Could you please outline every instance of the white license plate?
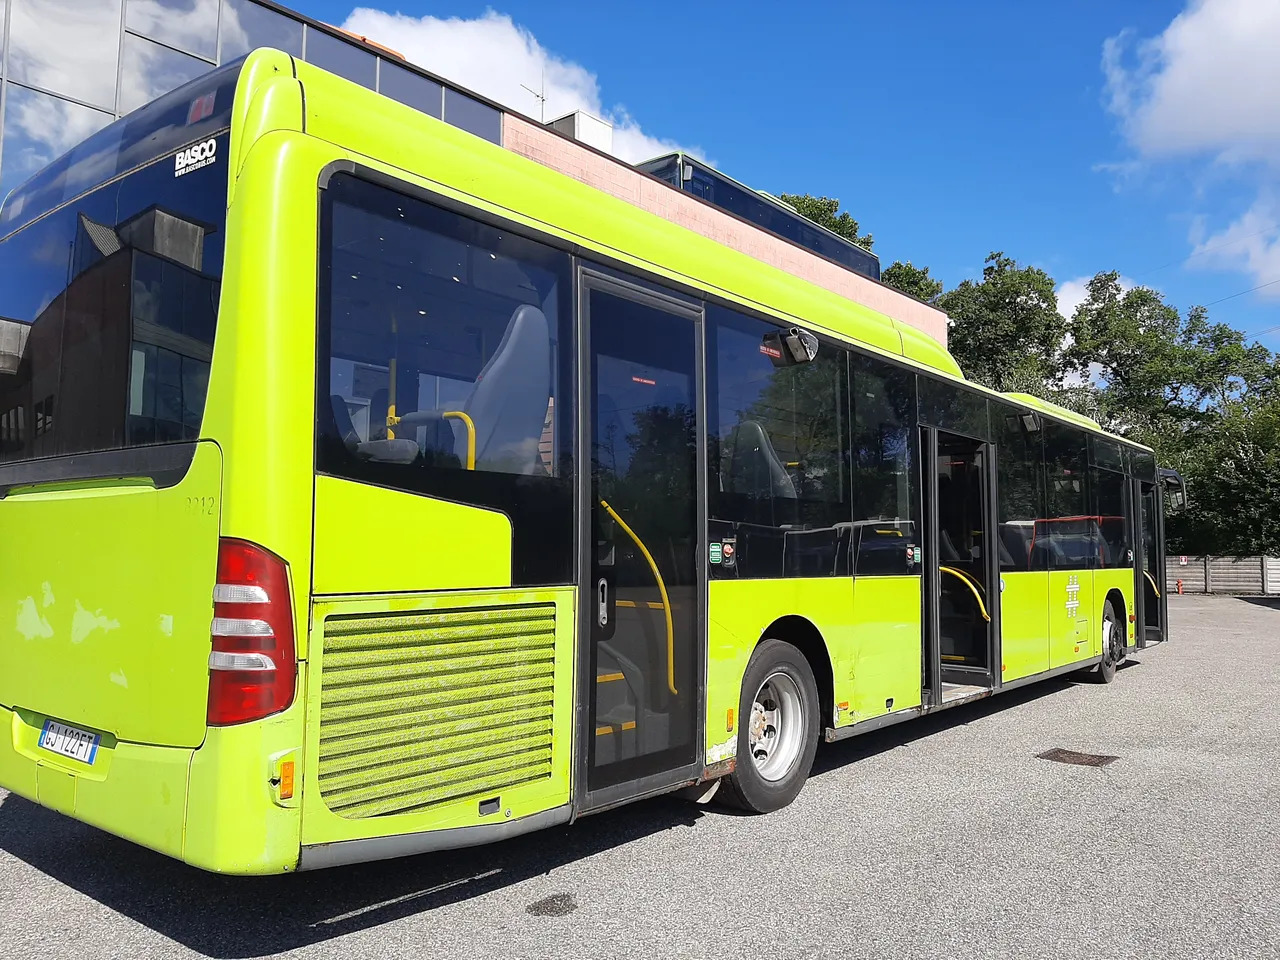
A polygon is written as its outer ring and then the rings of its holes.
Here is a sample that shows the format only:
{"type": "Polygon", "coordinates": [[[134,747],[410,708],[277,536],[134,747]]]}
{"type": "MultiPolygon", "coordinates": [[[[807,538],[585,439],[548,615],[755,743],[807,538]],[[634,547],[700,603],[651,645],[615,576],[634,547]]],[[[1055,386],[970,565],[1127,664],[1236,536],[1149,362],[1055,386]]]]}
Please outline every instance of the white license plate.
{"type": "Polygon", "coordinates": [[[86,764],[93,765],[100,739],[98,735],[50,720],[46,720],[38,742],[39,746],[57,754],[75,759],[86,764]]]}

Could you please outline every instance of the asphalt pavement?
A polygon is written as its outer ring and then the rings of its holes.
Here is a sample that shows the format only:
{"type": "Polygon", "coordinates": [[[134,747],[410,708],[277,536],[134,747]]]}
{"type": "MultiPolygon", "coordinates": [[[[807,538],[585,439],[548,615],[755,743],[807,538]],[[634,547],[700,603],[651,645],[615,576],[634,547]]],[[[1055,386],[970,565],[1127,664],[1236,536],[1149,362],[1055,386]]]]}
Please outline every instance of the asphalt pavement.
{"type": "Polygon", "coordinates": [[[0,958],[294,957],[298,958],[753,957],[1263,958],[1280,956],[1280,602],[1175,596],[1171,642],[1138,653],[1109,686],[1060,679],[820,749],[812,778],[794,805],[768,817],[745,816],[669,798],[645,802],[495,846],[289,877],[250,879],[209,876],[0,792],[0,958]],[[1101,768],[1049,762],[1036,756],[1054,747],[1117,758],[1101,768]]]}

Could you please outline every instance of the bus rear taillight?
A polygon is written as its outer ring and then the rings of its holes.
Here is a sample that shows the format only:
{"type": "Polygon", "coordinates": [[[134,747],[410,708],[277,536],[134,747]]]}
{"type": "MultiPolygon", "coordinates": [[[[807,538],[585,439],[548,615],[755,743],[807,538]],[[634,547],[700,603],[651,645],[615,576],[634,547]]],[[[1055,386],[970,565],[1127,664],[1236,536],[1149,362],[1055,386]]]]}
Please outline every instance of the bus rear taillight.
{"type": "Polygon", "coordinates": [[[207,716],[208,725],[221,726],[257,720],[288,708],[293,699],[296,680],[296,660],[293,621],[286,563],[280,558],[254,543],[223,537],[219,542],[217,581],[214,588],[214,617],[211,628],[212,648],[209,660],[210,681],[207,716]]]}

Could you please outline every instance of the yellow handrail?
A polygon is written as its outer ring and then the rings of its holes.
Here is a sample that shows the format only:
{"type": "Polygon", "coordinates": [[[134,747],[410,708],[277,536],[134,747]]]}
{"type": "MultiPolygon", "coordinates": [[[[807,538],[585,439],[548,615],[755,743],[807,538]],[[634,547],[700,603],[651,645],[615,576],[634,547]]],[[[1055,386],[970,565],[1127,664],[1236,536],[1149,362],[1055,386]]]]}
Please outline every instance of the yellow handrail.
{"type": "Polygon", "coordinates": [[[674,695],[678,695],[675,683],[674,660],[674,636],[673,623],[669,599],[664,582],[654,558],[641,540],[635,533],[608,503],[601,498],[600,504],[628,535],[633,541],[646,559],[655,578],[662,600],[667,636],[667,645],[668,689],[674,695]]]}
{"type": "Polygon", "coordinates": [[[951,567],[945,566],[940,566],[939,570],[950,574],[961,580],[968,588],[977,601],[983,619],[990,623],[991,618],[986,608],[985,603],[977,587],[971,578],[965,574],[951,567]]]}
{"type": "MultiPolygon", "coordinates": [[[[466,470],[475,470],[476,446],[476,430],[474,422],[468,414],[462,411],[445,411],[440,414],[441,419],[459,419],[464,423],[467,433],[467,451],[466,470]]],[[[395,414],[395,407],[393,403],[389,407],[386,423],[387,423],[387,439],[395,439],[394,428],[405,419],[395,414]]]]}
{"type": "Polygon", "coordinates": [[[462,411],[446,411],[441,415],[445,419],[460,419],[466,427],[468,440],[466,470],[475,470],[476,440],[476,431],[474,422],[468,414],[462,411]]]}
{"type": "Polygon", "coordinates": [[[1159,589],[1152,575],[1149,571],[1143,570],[1144,575],[1150,583],[1157,598],[1161,596],[1159,589]]]}

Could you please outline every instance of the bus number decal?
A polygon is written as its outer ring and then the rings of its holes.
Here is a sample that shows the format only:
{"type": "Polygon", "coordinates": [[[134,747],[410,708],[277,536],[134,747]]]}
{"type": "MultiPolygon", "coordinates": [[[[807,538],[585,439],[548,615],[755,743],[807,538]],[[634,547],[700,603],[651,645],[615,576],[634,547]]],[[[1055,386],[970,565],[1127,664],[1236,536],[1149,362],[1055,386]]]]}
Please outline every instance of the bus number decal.
{"type": "Polygon", "coordinates": [[[212,497],[187,497],[187,510],[189,514],[198,515],[204,515],[213,516],[216,504],[216,498],[212,497]]]}

